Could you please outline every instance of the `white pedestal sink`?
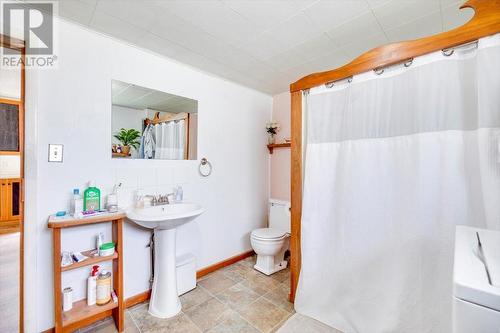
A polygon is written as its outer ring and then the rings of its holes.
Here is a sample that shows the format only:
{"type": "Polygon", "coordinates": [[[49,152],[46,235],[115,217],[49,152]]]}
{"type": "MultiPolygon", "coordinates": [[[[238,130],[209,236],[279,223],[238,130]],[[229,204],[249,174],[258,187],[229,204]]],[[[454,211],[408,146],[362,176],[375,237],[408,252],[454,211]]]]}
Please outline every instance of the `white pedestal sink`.
{"type": "Polygon", "coordinates": [[[176,227],[186,223],[192,220],[201,214],[204,210],[201,205],[192,203],[176,203],[131,210],[127,213],[127,217],[132,221],[146,228],[154,229],[155,238],[154,278],[151,297],[149,305],[149,313],[155,317],[164,318],[169,318],[174,316],[180,312],[181,308],[181,304],[177,292],[176,265],[176,227]]]}

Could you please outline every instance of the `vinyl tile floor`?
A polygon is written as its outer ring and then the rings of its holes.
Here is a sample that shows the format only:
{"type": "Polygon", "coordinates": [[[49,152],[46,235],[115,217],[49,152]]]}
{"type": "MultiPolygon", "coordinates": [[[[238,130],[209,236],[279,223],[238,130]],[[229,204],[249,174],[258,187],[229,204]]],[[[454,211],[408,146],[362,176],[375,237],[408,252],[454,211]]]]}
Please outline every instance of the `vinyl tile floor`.
{"type": "MultiPolygon", "coordinates": [[[[142,303],[126,310],[125,333],[167,332],[176,333],[198,333],[202,332],[217,333],[259,333],[276,332],[295,312],[292,304],[288,300],[290,274],[287,268],[268,277],[254,269],[255,255],[214,272],[199,279],[195,289],[181,296],[182,310],[177,316],[167,319],[155,318],[148,314],[148,303],[142,303]]],[[[78,331],[81,333],[95,332],[100,333],[116,332],[113,320],[109,318],[78,331]]]]}

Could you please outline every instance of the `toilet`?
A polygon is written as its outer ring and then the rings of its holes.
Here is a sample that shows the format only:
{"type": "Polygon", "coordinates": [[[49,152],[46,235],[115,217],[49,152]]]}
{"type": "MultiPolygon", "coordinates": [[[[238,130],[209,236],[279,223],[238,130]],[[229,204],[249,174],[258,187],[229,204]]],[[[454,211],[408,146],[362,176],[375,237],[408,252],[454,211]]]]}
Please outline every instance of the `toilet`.
{"type": "Polygon", "coordinates": [[[285,252],[289,249],[290,226],[290,202],[271,199],[269,201],[269,218],[268,227],[253,230],[251,234],[251,245],[257,256],[257,260],[254,266],[255,269],[267,275],[270,275],[286,268],[288,262],[284,260],[285,252]]]}

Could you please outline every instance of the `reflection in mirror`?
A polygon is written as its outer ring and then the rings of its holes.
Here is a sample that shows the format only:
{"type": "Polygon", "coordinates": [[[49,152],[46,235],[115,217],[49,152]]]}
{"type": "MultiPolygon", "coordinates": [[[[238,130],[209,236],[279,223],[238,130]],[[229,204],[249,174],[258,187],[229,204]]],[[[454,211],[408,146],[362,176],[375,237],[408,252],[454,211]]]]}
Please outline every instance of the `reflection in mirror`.
{"type": "Polygon", "coordinates": [[[176,160],[189,159],[193,160],[197,159],[197,152],[198,102],[195,100],[115,80],[112,80],[112,158],[153,159],[161,159],[176,160]]]}

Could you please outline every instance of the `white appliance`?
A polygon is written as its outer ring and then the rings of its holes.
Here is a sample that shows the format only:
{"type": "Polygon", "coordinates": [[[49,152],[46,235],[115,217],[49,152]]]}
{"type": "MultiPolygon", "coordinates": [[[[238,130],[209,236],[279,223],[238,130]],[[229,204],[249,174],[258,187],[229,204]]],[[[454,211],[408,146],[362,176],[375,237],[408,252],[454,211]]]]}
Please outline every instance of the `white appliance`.
{"type": "Polygon", "coordinates": [[[500,333],[500,232],[464,226],[457,226],[456,230],[454,268],[453,327],[455,333],[500,333]]]}
{"type": "Polygon", "coordinates": [[[269,227],[253,230],[251,234],[251,245],[257,255],[257,260],[254,266],[255,269],[267,275],[270,275],[287,267],[287,261],[284,259],[285,253],[289,246],[290,226],[290,204],[289,202],[272,199],[269,199],[269,227]]]}

